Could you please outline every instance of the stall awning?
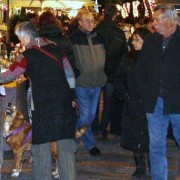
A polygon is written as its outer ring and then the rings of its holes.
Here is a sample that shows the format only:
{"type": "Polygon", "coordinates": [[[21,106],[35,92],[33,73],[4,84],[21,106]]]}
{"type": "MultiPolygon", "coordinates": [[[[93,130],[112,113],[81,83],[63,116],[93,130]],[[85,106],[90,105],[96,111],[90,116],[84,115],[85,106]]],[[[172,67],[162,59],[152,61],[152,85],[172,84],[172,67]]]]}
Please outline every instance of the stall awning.
{"type": "MultiPolygon", "coordinates": [[[[9,0],[10,7],[15,7],[13,6],[20,7],[41,7],[41,1],[42,1],[42,7],[54,7],[67,9],[68,8],[73,8],[77,9],[82,7],[82,5],[83,5],[90,2],[95,2],[91,0],[89,0],[9,0]]],[[[3,0],[0,2],[6,4],[6,0],[3,0]]]]}

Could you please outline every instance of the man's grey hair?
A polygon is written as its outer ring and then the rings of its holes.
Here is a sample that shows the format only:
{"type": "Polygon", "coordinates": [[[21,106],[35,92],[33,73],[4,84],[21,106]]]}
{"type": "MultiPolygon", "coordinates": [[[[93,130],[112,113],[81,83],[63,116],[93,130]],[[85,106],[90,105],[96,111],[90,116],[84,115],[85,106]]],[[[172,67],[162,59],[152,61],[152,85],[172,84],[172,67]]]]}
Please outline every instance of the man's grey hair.
{"type": "Polygon", "coordinates": [[[167,4],[159,4],[152,10],[155,12],[159,10],[161,10],[161,11],[165,18],[166,17],[170,17],[172,22],[176,23],[177,22],[179,18],[176,10],[173,5],[167,4]]]}
{"type": "Polygon", "coordinates": [[[38,37],[38,35],[39,37],[38,32],[36,28],[31,22],[27,21],[20,23],[18,23],[15,28],[15,33],[17,36],[24,37],[26,35],[28,35],[31,40],[32,38],[32,40],[38,37]]]}

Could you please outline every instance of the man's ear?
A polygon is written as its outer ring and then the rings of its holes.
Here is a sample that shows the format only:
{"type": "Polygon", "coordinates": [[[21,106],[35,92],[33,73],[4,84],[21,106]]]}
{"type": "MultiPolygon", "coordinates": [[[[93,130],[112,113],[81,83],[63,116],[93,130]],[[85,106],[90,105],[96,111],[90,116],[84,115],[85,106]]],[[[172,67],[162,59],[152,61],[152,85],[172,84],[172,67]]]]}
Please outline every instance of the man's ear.
{"type": "Polygon", "coordinates": [[[79,18],[78,23],[81,27],[82,23],[82,22],[79,18]]]}

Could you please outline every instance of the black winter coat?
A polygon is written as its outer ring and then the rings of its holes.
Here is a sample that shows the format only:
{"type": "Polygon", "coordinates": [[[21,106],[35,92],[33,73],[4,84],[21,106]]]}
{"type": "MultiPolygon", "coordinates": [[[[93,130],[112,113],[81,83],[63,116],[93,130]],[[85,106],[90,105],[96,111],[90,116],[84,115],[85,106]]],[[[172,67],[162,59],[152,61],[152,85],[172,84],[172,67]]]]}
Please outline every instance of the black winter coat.
{"type": "Polygon", "coordinates": [[[149,140],[146,115],[144,109],[142,105],[142,101],[137,92],[137,85],[135,77],[135,69],[136,61],[131,59],[130,59],[127,54],[123,59],[119,67],[118,68],[117,77],[115,83],[116,95],[117,93],[118,98],[122,100],[122,99],[125,100],[123,117],[122,118],[122,126],[121,141],[121,145],[123,148],[131,150],[135,152],[148,152],[149,140]]]}
{"type": "MultiPolygon", "coordinates": [[[[35,49],[28,49],[22,53],[27,60],[27,67],[25,73],[30,79],[32,83],[32,93],[34,105],[34,111],[32,111],[32,115],[33,119],[32,124],[32,136],[33,144],[40,144],[59,140],[64,139],[70,139],[74,138],[75,134],[75,127],[76,119],[75,114],[72,107],[72,93],[70,89],[66,79],[63,71],[60,67],[58,63],[48,56],[39,51],[35,49]]],[[[61,57],[61,52],[59,48],[50,45],[46,45],[42,47],[58,57],[61,57]]]]}
{"type": "Polygon", "coordinates": [[[111,83],[114,82],[118,66],[119,65],[121,61],[123,56],[128,52],[128,49],[124,32],[120,29],[113,20],[109,18],[105,18],[98,26],[96,30],[97,30],[97,33],[101,35],[104,41],[104,42],[106,53],[105,72],[108,78],[107,82],[111,83]]]}
{"type": "Polygon", "coordinates": [[[151,113],[153,112],[159,95],[164,99],[164,109],[163,107],[164,114],[180,114],[180,28],[178,25],[176,32],[172,35],[171,39],[163,54],[162,49],[163,36],[157,33],[151,34],[144,42],[139,61],[138,61],[136,74],[137,78],[138,86],[138,91],[141,95],[146,112],[151,113]]]}

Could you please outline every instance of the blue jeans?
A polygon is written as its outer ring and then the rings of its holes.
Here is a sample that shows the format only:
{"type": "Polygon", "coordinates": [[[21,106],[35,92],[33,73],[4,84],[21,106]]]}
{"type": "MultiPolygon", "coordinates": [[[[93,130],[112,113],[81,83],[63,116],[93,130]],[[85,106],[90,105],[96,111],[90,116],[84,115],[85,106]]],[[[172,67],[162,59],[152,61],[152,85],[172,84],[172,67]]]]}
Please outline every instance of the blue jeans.
{"type": "Polygon", "coordinates": [[[102,117],[100,123],[100,128],[103,135],[106,135],[108,133],[107,129],[108,125],[110,122],[110,114],[109,116],[110,106],[111,98],[114,91],[114,87],[113,83],[108,83],[102,88],[103,92],[103,108],[102,117]]]}
{"type": "Polygon", "coordinates": [[[163,112],[163,100],[162,98],[158,98],[155,108],[153,113],[147,113],[148,125],[150,141],[149,149],[150,151],[149,155],[150,160],[151,174],[152,180],[167,180],[168,176],[167,160],[166,149],[166,137],[169,124],[171,121],[173,133],[179,147],[180,147],[180,114],[174,114],[164,115],[163,112]]]}
{"type": "Polygon", "coordinates": [[[96,140],[92,132],[91,128],[91,124],[95,117],[97,107],[99,99],[101,88],[102,87],[96,87],[92,88],[90,87],[86,87],[76,86],[75,91],[76,89],[76,93],[78,100],[79,104],[80,116],[76,124],[76,128],[78,129],[82,127],[84,125],[89,125],[88,129],[84,136],[83,135],[82,140],[86,149],[89,150],[96,146],[96,140]]]}

